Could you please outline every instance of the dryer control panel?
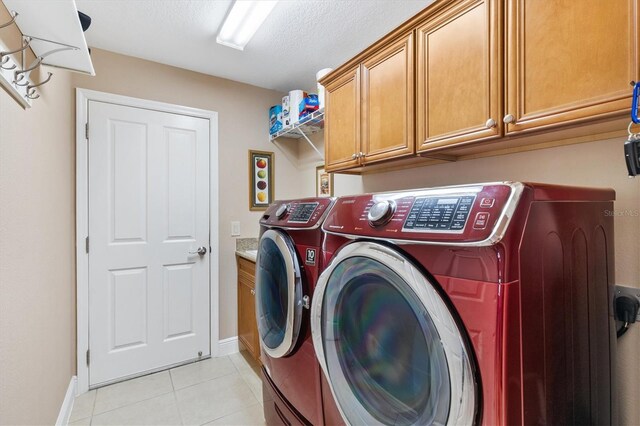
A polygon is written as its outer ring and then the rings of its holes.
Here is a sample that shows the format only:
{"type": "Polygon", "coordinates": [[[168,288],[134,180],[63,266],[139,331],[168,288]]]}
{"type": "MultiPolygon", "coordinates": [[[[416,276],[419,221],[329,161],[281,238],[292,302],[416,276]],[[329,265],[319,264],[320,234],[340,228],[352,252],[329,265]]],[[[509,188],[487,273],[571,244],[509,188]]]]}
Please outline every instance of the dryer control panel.
{"type": "Polygon", "coordinates": [[[309,198],[297,200],[278,200],[271,204],[265,212],[260,220],[261,225],[285,228],[306,229],[318,228],[336,199],[333,198],[309,198]]]}
{"type": "Polygon", "coordinates": [[[503,231],[514,210],[524,185],[517,183],[497,183],[425,189],[392,193],[369,194],[339,198],[324,222],[323,229],[331,233],[394,240],[403,240],[453,242],[470,242],[491,239],[495,232],[503,231]]]}

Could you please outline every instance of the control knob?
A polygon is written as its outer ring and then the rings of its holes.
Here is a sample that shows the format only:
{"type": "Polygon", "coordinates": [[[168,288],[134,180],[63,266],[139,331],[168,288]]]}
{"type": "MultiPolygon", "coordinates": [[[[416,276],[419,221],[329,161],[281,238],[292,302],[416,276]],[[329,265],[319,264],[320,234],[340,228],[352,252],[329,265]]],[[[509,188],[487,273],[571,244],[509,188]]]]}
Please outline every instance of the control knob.
{"type": "Polygon", "coordinates": [[[283,204],[279,206],[276,212],[276,215],[277,219],[282,219],[287,213],[289,209],[289,205],[287,204],[283,204]]]}
{"type": "Polygon", "coordinates": [[[373,227],[381,226],[387,223],[392,217],[395,211],[396,205],[394,201],[390,200],[383,200],[375,203],[370,209],[367,216],[370,225],[373,227]]]}

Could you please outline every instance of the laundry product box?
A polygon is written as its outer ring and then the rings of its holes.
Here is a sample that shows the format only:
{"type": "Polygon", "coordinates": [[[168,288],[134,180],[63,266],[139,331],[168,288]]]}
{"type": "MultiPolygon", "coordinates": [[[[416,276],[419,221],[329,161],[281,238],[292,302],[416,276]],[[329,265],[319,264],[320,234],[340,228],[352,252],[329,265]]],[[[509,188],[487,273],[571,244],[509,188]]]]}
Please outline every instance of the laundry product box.
{"type": "Polygon", "coordinates": [[[282,98],[282,110],[283,126],[287,126],[291,125],[290,106],[290,99],[289,95],[287,95],[282,98]]]}
{"type": "Polygon", "coordinates": [[[300,90],[293,90],[289,92],[289,106],[290,104],[289,112],[291,124],[293,124],[299,121],[299,110],[297,106],[302,102],[304,98],[308,96],[307,92],[300,90]]]}
{"type": "Polygon", "coordinates": [[[310,94],[303,98],[298,107],[299,119],[303,118],[319,109],[319,102],[318,95],[314,94],[310,94]]]}
{"type": "Polygon", "coordinates": [[[270,127],[269,130],[270,134],[274,134],[283,128],[283,122],[282,105],[275,105],[270,108],[269,115],[269,123],[270,127]]]}

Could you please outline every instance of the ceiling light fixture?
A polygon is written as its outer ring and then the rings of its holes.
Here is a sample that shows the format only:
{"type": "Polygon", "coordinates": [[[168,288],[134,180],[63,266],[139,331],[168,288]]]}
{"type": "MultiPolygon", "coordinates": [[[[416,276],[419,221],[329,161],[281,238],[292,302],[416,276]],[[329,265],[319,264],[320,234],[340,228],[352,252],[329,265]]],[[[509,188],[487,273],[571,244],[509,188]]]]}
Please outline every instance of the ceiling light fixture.
{"type": "Polygon", "coordinates": [[[240,50],[243,50],[246,45],[251,39],[257,30],[272,10],[276,4],[278,0],[259,0],[255,1],[245,0],[236,0],[233,5],[231,10],[227,16],[217,37],[217,43],[240,50]]]}

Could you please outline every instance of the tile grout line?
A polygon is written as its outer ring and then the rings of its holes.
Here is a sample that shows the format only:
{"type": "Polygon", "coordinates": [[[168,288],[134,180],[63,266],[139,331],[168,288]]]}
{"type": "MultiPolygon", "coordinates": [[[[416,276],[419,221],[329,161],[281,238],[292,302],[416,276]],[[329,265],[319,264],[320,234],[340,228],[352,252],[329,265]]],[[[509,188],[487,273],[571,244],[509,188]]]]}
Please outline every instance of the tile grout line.
{"type": "Polygon", "coordinates": [[[176,404],[176,408],[178,412],[181,426],[182,425],[184,425],[184,420],[178,399],[177,398],[176,390],[175,385],[173,381],[172,370],[174,369],[170,369],[169,372],[170,377],[173,391],[172,392],[174,400],[176,404]]]}

